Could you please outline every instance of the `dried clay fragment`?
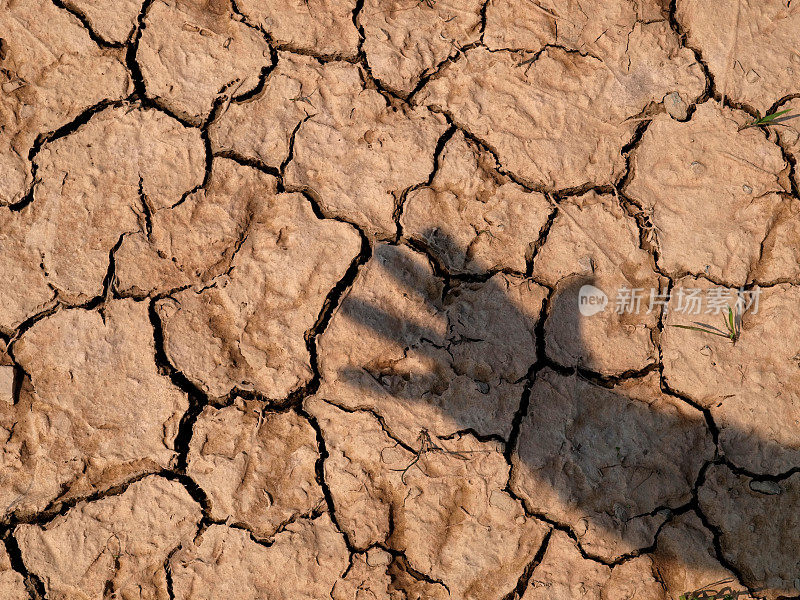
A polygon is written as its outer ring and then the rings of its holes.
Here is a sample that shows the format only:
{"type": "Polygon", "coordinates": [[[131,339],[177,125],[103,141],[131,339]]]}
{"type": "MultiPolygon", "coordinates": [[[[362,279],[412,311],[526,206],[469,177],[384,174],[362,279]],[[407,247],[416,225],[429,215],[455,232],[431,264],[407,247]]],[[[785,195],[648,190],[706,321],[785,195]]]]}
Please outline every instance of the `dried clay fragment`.
{"type": "MultiPolygon", "coordinates": [[[[644,99],[648,93],[654,94],[649,102],[662,104],[665,111],[674,119],[687,120],[690,105],[702,92],[705,86],[704,73],[690,49],[683,47],[668,21],[668,0],[605,0],[601,2],[583,3],[572,0],[546,0],[534,2],[527,0],[498,0],[486,4],[486,25],[483,41],[490,50],[512,50],[536,52],[548,46],[557,46],[578,54],[596,57],[623,87],[624,93],[644,99]]],[[[653,114],[656,106],[642,104],[643,113],[653,114]]]]}
{"type": "Polygon", "coordinates": [[[702,0],[677,0],[675,16],[686,36],[688,46],[701,52],[715,81],[717,93],[739,104],[751,106],[763,114],[779,99],[797,92],[796,83],[800,70],[800,49],[797,44],[797,30],[800,25],[800,14],[793,5],[782,0],[761,0],[757,2],[740,2],[736,0],[721,0],[713,3],[702,0]]]}
{"type": "Polygon", "coordinates": [[[619,76],[598,58],[548,46],[541,54],[519,53],[503,50],[492,52],[480,47],[465,52],[464,58],[443,66],[440,76],[431,80],[414,99],[415,104],[427,106],[451,116],[454,122],[474,135],[494,150],[504,168],[532,185],[552,189],[565,189],[591,185],[609,185],[615,183],[626,169],[622,149],[630,141],[639,122],[635,117],[651,104],[659,102],[678,86],[686,89],[686,98],[698,97],[702,91],[699,67],[678,70],[688,75],[679,84],[669,74],[665,81],[632,84],[619,76]]]}
{"type": "Polygon", "coordinates": [[[523,420],[510,483],[511,487],[531,511],[570,526],[586,551],[610,561],[651,545],[660,526],[666,520],[669,511],[662,509],[679,507],[688,502],[702,465],[714,455],[713,443],[701,412],[682,401],[661,392],[657,374],[651,374],[640,380],[628,380],[609,389],[586,381],[576,375],[564,376],[548,369],[538,374],[530,395],[529,416],[523,420]]]}
{"type": "MultiPolygon", "coordinates": [[[[393,559],[392,555],[385,551],[378,548],[373,548],[363,553],[352,556],[350,560],[350,566],[345,576],[336,583],[331,591],[331,600],[358,600],[362,598],[370,598],[374,600],[392,600],[392,588],[396,588],[397,577],[390,575],[393,559]]],[[[419,596],[426,598],[430,596],[419,596]]]]}
{"type": "Polygon", "coordinates": [[[163,327],[166,353],[172,364],[210,396],[221,397],[236,389],[253,391],[270,400],[281,400],[312,379],[312,373],[306,335],[315,324],[328,295],[360,252],[360,239],[354,228],[345,223],[317,218],[308,200],[299,194],[275,194],[273,178],[261,177],[257,188],[240,190],[246,217],[237,251],[231,258],[227,273],[202,289],[186,289],[156,304],[163,327]]]}
{"type": "Polygon", "coordinates": [[[442,298],[442,281],[434,277],[426,257],[405,247],[379,245],[372,259],[364,266],[319,341],[319,364],[322,380],[320,395],[348,408],[371,407],[410,445],[423,427],[441,436],[469,428],[483,434],[508,435],[524,386],[524,379],[536,353],[536,327],[547,290],[525,278],[498,273],[485,282],[456,285],[442,298]]]}
{"type": "Polygon", "coordinates": [[[63,310],[34,324],[13,346],[13,353],[19,365],[31,378],[23,385],[17,405],[0,404],[0,430],[7,440],[3,450],[0,483],[0,505],[6,513],[28,514],[41,510],[52,500],[79,497],[117,485],[132,477],[168,467],[174,457],[174,442],[181,417],[189,406],[186,395],[158,372],[154,359],[155,349],[147,305],[129,300],[114,300],[105,305],[102,312],[80,309],[63,310]]]}
{"type": "Polygon", "coordinates": [[[27,319],[51,307],[55,299],[55,290],[48,285],[46,274],[42,266],[42,257],[38,248],[29,242],[27,236],[32,220],[32,210],[30,206],[19,212],[14,212],[5,207],[0,207],[0,332],[10,335],[27,319]]]}
{"type": "Polygon", "coordinates": [[[329,57],[335,56],[345,58],[355,57],[358,51],[359,33],[355,25],[353,16],[358,4],[357,0],[282,0],[278,2],[261,0],[237,0],[236,5],[249,22],[260,27],[268,33],[272,41],[282,48],[289,50],[295,49],[307,53],[329,57]]]}
{"type": "Polygon", "coordinates": [[[129,39],[134,30],[138,16],[142,8],[142,3],[137,0],[64,0],[64,4],[70,11],[83,16],[94,33],[101,39],[110,44],[123,44],[129,39]]]}
{"type": "Polygon", "coordinates": [[[701,509],[720,536],[720,545],[726,561],[733,566],[742,578],[742,583],[758,591],[758,596],[771,600],[797,596],[800,592],[800,567],[795,550],[800,544],[800,530],[797,507],[800,500],[800,473],[761,486],[759,481],[743,475],[736,475],[727,466],[715,465],[708,470],[704,485],[700,488],[698,497],[701,509]]]}
{"type": "Polygon", "coordinates": [[[267,547],[254,542],[246,531],[213,524],[192,542],[185,544],[169,558],[175,596],[184,600],[216,600],[220,598],[234,598],[238,600],[315,600],[326,597],[348,566],[349,554],[342,535],[337,530],[326,513],[312,520],[302,519],[288,525],[284,531],[277,535],[273,544],[267,547]]]}
{"type": "Polygon", "coordinates": [[[152,476],[130,485],[122,494],[103,498],[90,502],[82,502],[45,525],[20,525],[16,534],[25,564],[43,583],[49,600],[93,600],[104,597],[135,598],[141,600],[170,600],[164,564],[175,548],[183,544],[190,544],[201,517],[200,507],[179,483],[152,476]]]}
{"type": "Polygon", "coordinates": [[[294,412],[279,413],[262,412],[258,403],[240,403],[221,409],[205,408],[194,425],[188,461],[187,472],[207,494],[211,505],[210,515],[213,520],[241,523],[261,539],[271,537],[289,522],[324,506],[322,490],[316,480],[316,463],[319,457],[315,431],[308,422],[294,412]]]}
{"type": "Polygon", "coordinates": [[[664,115],[657,116],[644,134],[631,159],[633,177],[624,190],[651,215],[659,250],[659,267],[672,274],[705,273],[715,279],[741,285],[749,282],[761,258],[761,244],[772,227],[775,217],[789,202],[780,193],[789,191],[788,167],[777,145],[765,139],[763,133],[755,129],[737,130],[740,124],[746,122],[744,114],[721,106],[713,101],[699,106],[689,122],[679,123],[664,115]]]}
{"type": "Polygon", "coordinates": [[[99,48],[77,19],[48,0],[0,0],[0,174],[0,205],[15,204],[22,201],[34,179],[29,157],[37,138],[67,125],[88,109],[105,100],[118,100],[130,93],[130,84],[121,51],[99,48]]]}
{"type": "Polygon", "coordinates": [[[714,285],[702,278],[687,277],[676,281],[662,340],[664,378],[671,388],[710,410],[719,431],[719,443],[727,458],[740,467],[755,473],[781,474],[794,468],[800,459],[800,375],[798,368],[800,353],[800,324],[794,316],[795,308],[800,302],[800,290],[792,284],[779,284],[742,297],[746,304],[752,302],[742,318],[739,340],[734,344],[727,338],[674,327],[700,321],[724,330],[725,306],[735,306],[739,290],[714,285]],[[691,293],[705,299],[698,308],[689,298],[691,293]]]}
{"type": "Polygon", "coordinates": [[[29,225],[25,235],[26,245],[38,253],[49,284],[58,290],[60,300],[68,302],[83,303],[102,294],[114,252],[124,235],[146,230],[147,213],[179,203],[184,194],[202,182],[204,175],[204,147],[198,130],[184,128],[180,123],[158,111],[138,109],[134,104],[103,110],[75,132],[45,146],[37,158],[39,166],[29,225]]]}
{"type": "MultiPolygon", "coordinates": [[[[623,74],[634,69],[636,55],[641,51],[637,46],[636,28],[658,31],[658,42],[649,52],[648,61],[666,63],[667,68],[677,69],[680,65],[695,62],[686,58],[692,52],[678,49],[677,41],[669,38],[667,32],[671,32],[666,17],[667,0],[608,0],[592,3],[569,0],[540,0],[535,3],[524,0],[494,0],[486,6],[486,28],[483,40],[490,49],[511,49],[535,51],[547,45],[557,45],[586,54],[598,56],[608,65],[623,74]]],[[[664,77],[654,73],[649,77],[664,77]]]]}
{"type": "Polygon", "coordinates": [[[422,434],[415,445],[422,450],[416,453],[402,447],[390,437],[369,411],[346,412],[316,398],[306,402],[306,408],[316,419],[321,429],[329,455],[325,462],[325,474],[337,512],[337,521],[354,546],[362,550],[379,542],[404,555],[411,569],[425,575],[425,580],[440,582],[449,590],[450,597],[474,600],[501,600],[513,588],[539,548],[547,530],[541,522],[526,517],[521,505],[505,491],[508,478],[508,467],[497,442],[483,443],[468,434],[441,441],[422,434]]]}
{"type": "Polygon", "coordinates": [[[28,600],[29,598],[22,575],[13,570],[11,562],[7,552],[4,546],[0,545],[0,597],[9,600],[28,600]]]}
{"type": "Polygon", "coordinates": [[[650,303],[650,297],[658,294],[661,283],[654,270],[652,256],[640,246],[640,233],[635,220],[624,211],[615,197],[590,192],[584,195],[568,198],[561,202],[544,244],[533,259],[533,277],[556,289],[550,300],[545,328],[545,350],[548,356],[563,366],[579,366],[606,374],[617,374],[645,368],[656,360],[657,352],[651,334],[657,328],[660,305],[650,303]],[[590,314],[585,310],[591,306],[579,303],[593,287],[604,294],[607,304],[594,306],[600,311],[590,314]]]}
{"type": "Polygon", "coordinates": [[[210,114],[215,100],[224,95],[229,98],[244,94],[254,89],[258,84],[261,71],[272,64],[269,46],[259,31],[233,18],[232,8],[228,0],[160,0],[151,5],[144,22],[145,26],[139,42],[136,60],[140,66],[146,93],[178,115],[196,125],[203,123],[210,114]]]}
{"type": "Polygon", "coordinates": [[[459,56],[462,47],[478,41],[480,36],[482,3],[478,0],[463,0],[457,3],[397,0],[367,0],[359,13],[359,22],[363,29],[365,38],[363,48],[372,73],[385,86],[402,94],[408,94],[418,85],[423,77],[432,73],[444,60],[459,56]]]}
{"type": "Polygon", "coordinates": [[[550,538],[542,561],[535,569],[521,600],[544,600],[581,598],[588,600],[603,600],[613,598],[635,598],[639,600],[669,600],[659,582],[654,578],[653,563],[650,557],[642,556],[611,567],[583,557],[575,542],[565,532],[554,530],[550,538]]]}
{"type": "Polygon", "coordinates": [[[528,191],[496,171],[497,164],[490,154],[468,141],[461,132],[456,132],[443,148],[437,170],[430,185],[421,187],[408,194],[400,221],[405,235],[423,243],[440,259],[448,271],[456,273],[476,273],[503,269],[524,273],[535,244],[553,209],[544,194],[528,191]]]}
{"type": "Polygon", "coordinates": [[[713,536],[694,512],[689,512],[673,518],[663,527],[659,534],[656,548],[652,555],[654,565],[671,598],[677,598],[690,591],[706,588],[711,592],[720,591],[726,587],[739,594],[734,597],[746,600],[753,600],[731,571],[721,565],[715,551],[713,536]]]}
{"type": "Polygon", "coordinates": [[[446,127],[444,119],[423,108],[387,105],[387,99],[374,89],[364,89],[358,66],[341,62],[320,64],[312,58],[280,53],[277,69],[268,76],[263,92],[251,101],[231,105],[211,128],[212,142],[215,148],[279,167],[291,156],[284,174],[287,190],[303,189],[312,195],[326,215],[355,223],[371,234],[383,238],[393,238],[396,233],[395,214],[405,191],[427,181],[434,167],[435,148],[446,127]]]}
{"type": "Polygon", "coordinates": [[[162,294],[188,286],[204,287],[208,285],[216,278],[230,271],[233,259],[247,237],[250,226],[264,195],[276,195],[277,179],[255,169],[242,166],[229,159],[213,158],[209,179],[201,188],[187,195],[177,205],[157,207],[146,195],[142,199],[148,212],[143,215],[144,226],[137,232],[125,235],[115,255],[116,288],[122,293],[138,296],[157,293],[162,294]]]}
{"type": "MultiPolygon", "coordinates": [[[[789,112],[777,118],[769,128],[778,137],[785,152],[789,155],[796,161],[800,159],[800,130],[797,125],[797,119],[800,114],[800,98],[793,98],[780,105],[776,112],[788,110],[789,112]]],[[[800,186],[800,173],[795,169],[793,174],[795,186],[800,186]]],[[[800,54],[797,54],[797,70],[800,74],[800,54]]]]}

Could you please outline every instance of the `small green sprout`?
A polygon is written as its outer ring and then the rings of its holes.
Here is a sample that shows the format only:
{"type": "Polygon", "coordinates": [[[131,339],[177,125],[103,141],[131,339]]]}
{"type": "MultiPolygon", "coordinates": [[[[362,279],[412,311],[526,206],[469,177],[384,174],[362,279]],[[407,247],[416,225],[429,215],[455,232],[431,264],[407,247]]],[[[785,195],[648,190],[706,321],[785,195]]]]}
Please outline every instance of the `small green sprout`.
{"type": "Polygon", "coordinates": [[[737,301],[736,308],[736,312],[734,315],[734,310],[727,306],[727,314],[723,315],[723,319],[725,330],[716,327],[706,323],[698,322],[693,322],[695,325],[671,325],[673,327],[691,330],[727,338],[734,344],[739,339],[741,332],[741,312],[740,305],[737,301]]]}
{"type": "Polygon", "coordinates": [[[747,128],[759,126],[772,124],[777,118],[788,113],[793,109],[789,108],[784,110],[773,113],[768,114],[762,117],[760,117],[740,127],[740,131],[747,128]]]}

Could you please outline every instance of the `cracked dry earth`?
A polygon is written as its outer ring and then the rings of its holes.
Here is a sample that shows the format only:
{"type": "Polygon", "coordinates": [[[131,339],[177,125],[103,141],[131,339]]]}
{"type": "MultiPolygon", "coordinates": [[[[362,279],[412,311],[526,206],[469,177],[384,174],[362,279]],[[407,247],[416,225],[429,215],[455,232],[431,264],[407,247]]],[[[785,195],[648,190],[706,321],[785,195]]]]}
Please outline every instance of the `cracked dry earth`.
{"type": "Polygon", "coordinates": [[[786,0],[143,0],[0,0],[0,539],[0,599],[241,600],[283,599],[668,600],[704,586],[729,587],[740,598],[800,598],[800,210],[800,129],[793,120],[741,129],[759,115],[800,106],[800,2],[786,0]],[[762,288],[760,312],[745,313],[738,343],[670,326],[685,322],[669,302],[649,312],[577,316],[576,287],[587,282],[605,289],[762,288]]]}

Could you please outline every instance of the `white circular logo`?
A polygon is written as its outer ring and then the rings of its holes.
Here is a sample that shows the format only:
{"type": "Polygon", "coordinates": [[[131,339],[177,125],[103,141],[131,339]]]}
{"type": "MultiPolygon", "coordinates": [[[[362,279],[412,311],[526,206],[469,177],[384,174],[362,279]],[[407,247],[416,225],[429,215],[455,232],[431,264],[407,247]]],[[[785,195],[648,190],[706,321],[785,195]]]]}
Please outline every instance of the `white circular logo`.
{"type": "Polygon", "coordinates": [[[591,316],[603,311],[606,307],[608,303],[608,297],[602,290],[592,285],[587,284],[580,288],[578,296],[578,308],[581,315],[586,316],[591,316]]]}

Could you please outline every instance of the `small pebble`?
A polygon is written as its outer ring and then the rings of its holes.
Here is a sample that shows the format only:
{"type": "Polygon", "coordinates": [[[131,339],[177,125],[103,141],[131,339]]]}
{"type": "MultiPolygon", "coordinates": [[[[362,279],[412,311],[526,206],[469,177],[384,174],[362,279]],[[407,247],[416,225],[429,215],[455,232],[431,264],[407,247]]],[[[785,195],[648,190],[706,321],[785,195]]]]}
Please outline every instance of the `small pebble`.
{"type": "Polygon", "coordinates": [[[0,366],[0,402],[4,402],[8,404],[13,404],[13,392],[14,374],[13,367],[9,366],[0,366]]]}
{"type": "Polygon", "coordinates": [[[625,507],[615,502],[613,509],[615,517],[620,521],[626,521],[628,518],[628,512],[625,507]]]}
{"type": "Polygon", "coordinates": [[[582,273],[594,273],[594,265],[591,257],[587,256],[584,256],[578,259],[578,264],[581,269],[582,273]]]}
{"type": "Polygon", "coordinates": [[[752,480],[749,485],[750,489],[757,492],[768,495],[778,495],[782,493],[782,487],[777,482],[771,481],[760,481],[752,480]]]}
{"type": "Polygon", "coordinates": [[[695,174],[699,175],[703,174],[706,170],[706,168],[704,164],[697,161],[693,161],[690,166],[692,170],[695,174]]]}
{"type": "Polygon", "coordinates": [[[749,186],[745,184],[745,185],[742,186],[743,191],[747,194],[751,194],[753,191],[753,189],[749,186]]]}
{"type": "Polygon", "coordinates": [[[663,102],[667,113],[674,119],[681,121],[688,119],[688,108],[686,104],[677,92],[673,92],[665,95],[663,102]]]}
{"type": "Polygon", "coordinates": [[[503,219],[503,214],[499,211],[494,210],[487,212],[484,216],[484,220],[490,225],[498,225],[502,223],[503,219]]]}

